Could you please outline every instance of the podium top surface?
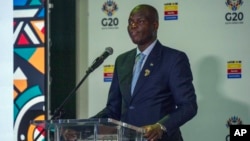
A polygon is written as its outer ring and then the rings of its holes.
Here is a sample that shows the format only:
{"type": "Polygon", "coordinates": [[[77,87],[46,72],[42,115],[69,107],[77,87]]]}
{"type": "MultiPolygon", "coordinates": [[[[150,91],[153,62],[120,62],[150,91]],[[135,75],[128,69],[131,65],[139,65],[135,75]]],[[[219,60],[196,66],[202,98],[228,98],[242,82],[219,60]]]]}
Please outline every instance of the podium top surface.
{"type": "Polygon", "coordinates": [[[36,126],[38,126],[47,129],[52,129],[56,127],[74,126],[93,126],[97,125],[97,126],[101,125],[110,126],[118,126],[134,130],[137,132],[144,133],[144,129],[133,125],[128,124],[124,122],[119,121],[114,119],[108,118],[92,118],[88,119],[67,119],[49,120],[34,120],[30,122],[32,124],[36,126]]]}

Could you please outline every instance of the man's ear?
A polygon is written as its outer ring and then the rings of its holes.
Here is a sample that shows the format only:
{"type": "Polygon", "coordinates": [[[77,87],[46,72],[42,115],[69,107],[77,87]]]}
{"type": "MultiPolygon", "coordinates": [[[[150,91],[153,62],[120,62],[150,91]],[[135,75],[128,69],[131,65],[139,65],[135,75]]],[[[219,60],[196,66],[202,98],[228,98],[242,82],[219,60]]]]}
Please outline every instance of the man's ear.
{"type": "Polygon", "coordinates": [[[156,31],[158,30],[159,24],[159,23],[155,21],[153,24],[156,31]]]}

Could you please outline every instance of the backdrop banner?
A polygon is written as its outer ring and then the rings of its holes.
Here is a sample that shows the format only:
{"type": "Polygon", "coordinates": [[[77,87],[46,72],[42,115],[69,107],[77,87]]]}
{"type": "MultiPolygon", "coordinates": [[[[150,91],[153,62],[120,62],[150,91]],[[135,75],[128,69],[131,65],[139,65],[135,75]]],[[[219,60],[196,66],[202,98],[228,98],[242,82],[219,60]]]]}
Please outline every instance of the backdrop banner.
{"type": "Polygon", "coordinates": [[[89,116],[94,115],[104,107],[106,103],[109,88],[112,77],[115,58],[120,54],[126,51],[136,47],[131,41],[128,35],[127,30],[128,19],[129,13],[134,6],[141,3],[150,4],[156,7],[159,13],[160,22],[158,38],[164,44],[170,47],[184,51],[189,57],[193,73],[199,108],[197,116],[181,128],[185,141],[220,141],[224,140],[229,141],[229,124],[250,124],[250,101],[249,103],[250,91],[249,83],[250,77],[250,59],[249,55],[250,51],[250,1],[244,0],[209,0],[205,1],[197,0],[190,1],[172,0],[159,0],[155,1],[149,0],[135,0],[131,1],[125,0],[89,0],[88,34],[89,40],[88,50],[89,66],[90,66],[95,57],[102,53],[105,48],[111,46],[114,50],[113,55],[106,59],[100,68],[95,70],[92,75],[88,80],[89,84],[89,112],[89,116]]]}
{"type": "Polygon", "coordinates": [[[46,1],[39,1],[35,0],[31,1],[23,0],[14,0],[13,7],[13,13],[12,42],[12,48],[14,48],[12,54],[14,54],[14,61],[12,73],[13,73],[12,80],[14,82],[12,86],[12,103],[14,111],[13,119],[14,135],[14,141],[32,141],[35,139],[40,141],[45,139],[45,132],[40,133],[42,129],[31,124],[30,123],[31,120],[46,120],[46,107],[45,98],[47,93],[46,76],[46,53],[45,40],[46,28],[45,24],[46,14],[46,1]]]}

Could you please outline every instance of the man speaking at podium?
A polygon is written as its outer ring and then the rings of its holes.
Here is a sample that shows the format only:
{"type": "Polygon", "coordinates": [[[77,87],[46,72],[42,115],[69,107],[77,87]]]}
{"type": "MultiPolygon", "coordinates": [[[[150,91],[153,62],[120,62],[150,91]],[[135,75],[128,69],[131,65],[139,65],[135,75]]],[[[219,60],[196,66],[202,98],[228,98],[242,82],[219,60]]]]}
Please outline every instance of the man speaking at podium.
{"type": "Polygon", "coordinates": [[[118,56],[115,62],[115,66],[113,78],[110,88],[107,103],[105,108],[92,118],[111,118],[133,125],[144,128],[146,132],[145,132],[144,137],[149,141],[153,140],[172,141],[183,141],[182,136],[180,131],[180,127],[195,116],[197,112],[197,106],[195,90],[192,82],[193,80],[192,74],[188,58],[184,52],[164,46],[160,42],[157,38],[157,32],[159,24],[159,19],[157,10],[153,7],[149,5],[142,4],[133,8],[129,16],[127,29],[130,37],[133,42],[137,47],[118,56]]]}

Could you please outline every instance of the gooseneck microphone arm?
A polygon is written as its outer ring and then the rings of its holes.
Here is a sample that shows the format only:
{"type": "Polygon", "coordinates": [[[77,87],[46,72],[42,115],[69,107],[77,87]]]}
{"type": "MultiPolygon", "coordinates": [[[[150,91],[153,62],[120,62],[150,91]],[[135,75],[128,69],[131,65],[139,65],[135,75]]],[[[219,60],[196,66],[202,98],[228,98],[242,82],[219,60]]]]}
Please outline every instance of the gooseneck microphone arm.
{"type": "Polygon", "coordinates": [[[78,89],[88,76],[91,72],[93,72],[96,68],[100,66],[107,57],[113,53],[113,49],[111,47],[107,47],[103,53],[98,57],[95,60],[92,64],[91,67],[87,68],[89,69],[87,70],[85,75],[72,91],[71,91],[65,99],[61,104],[55,111],[53,117],[52,115],[52,119],[56,119],[54,118],[57,117],[60,113],[63,107],[75,93],[78,89]]]}
{"type": "MultiPolygon", "coordinates": [[[[64,106],[69,100],[76,92],[83,82],[84,82],[91,72],[92,72],[103,63],[104,60],[110,55],[112,55],[113,51],[114,50],[110,47],[107,47],[103,53],[98,57],[95,60],[92,64],[87,70],[84,76],[81,80],[76,86],[77,87],[74,87],[68,95],[60,105],[58,108],[56,108],[54,113],[52,117],[51,116],[51,120],[60,119],[62,114],[61,113],[64,106]]],[[[37,140],[45,130],[44,128],[36,137],[34,140],[34,141],[38,141],[37,140]]]]}

